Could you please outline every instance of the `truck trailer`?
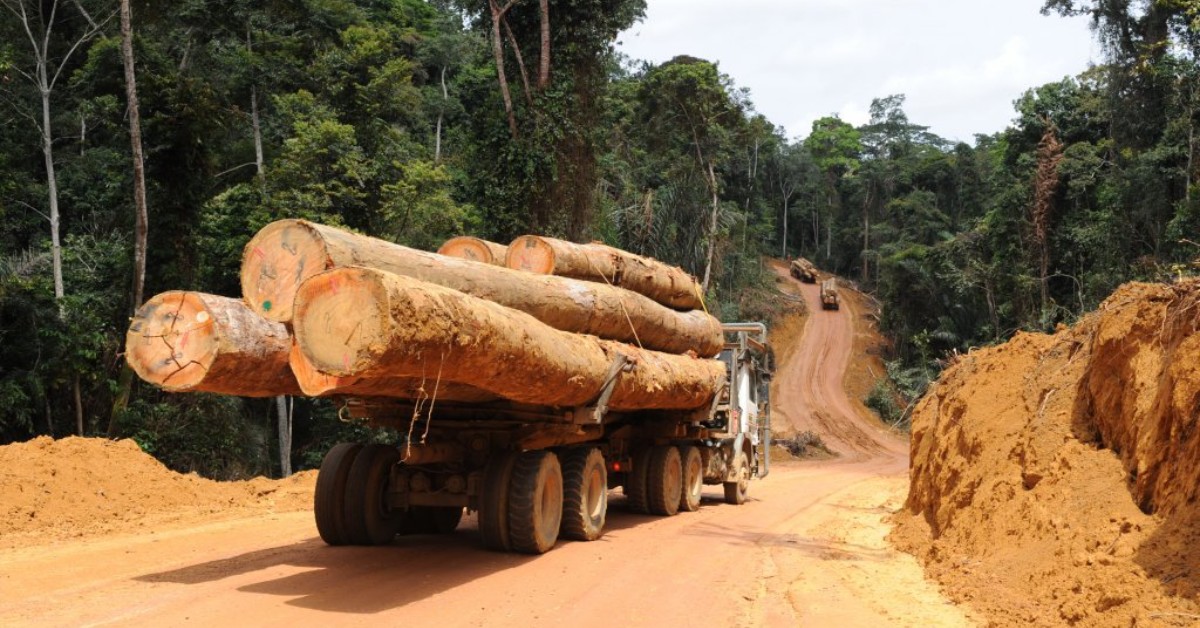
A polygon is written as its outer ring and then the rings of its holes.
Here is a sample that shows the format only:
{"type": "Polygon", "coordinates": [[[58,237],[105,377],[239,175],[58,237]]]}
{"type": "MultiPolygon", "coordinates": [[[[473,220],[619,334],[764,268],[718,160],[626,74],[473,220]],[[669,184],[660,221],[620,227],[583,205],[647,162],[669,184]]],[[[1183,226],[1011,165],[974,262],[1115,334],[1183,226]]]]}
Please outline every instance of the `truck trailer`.
{"type": "Polygon", "coordinates": [[[750,480],[769,474],[770,422],[769,384],[774,366],[766,328],[762,323],[724,324],[725,345],[718,357],[727,369],[723,384],[708,406],[693,411],[609,411],[605,405],[626,363],[618,359],[611,367],[607,386],[591,406],[567,408],[530,406],[502,401],[471,403],[414,402],[397,399],[355,398],[341,400],[342,417],[389,429],[399,437],[388,443],[341,443],[329,449],[319,470],[314,501],[316,523],[321,538],[329,545],[382,545],[399,535],[448,533],[456,529],[465,512],[476,512],[484,546],[493,550],[537,554],[550,550],[560,538],[590,542],[603,536],[610,489],[622,488],[628,510],[665,517],[699,509],[704,485],[721,486],[725,503],[740,505],[746,501],[750,480]]]}

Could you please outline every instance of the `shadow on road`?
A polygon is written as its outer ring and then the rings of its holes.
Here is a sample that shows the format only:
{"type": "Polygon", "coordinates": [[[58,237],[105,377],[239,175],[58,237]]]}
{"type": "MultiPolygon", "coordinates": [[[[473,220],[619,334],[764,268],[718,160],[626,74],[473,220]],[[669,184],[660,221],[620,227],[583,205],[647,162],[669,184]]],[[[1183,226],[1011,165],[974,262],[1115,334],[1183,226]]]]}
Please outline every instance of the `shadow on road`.
{"type": "MultiPolygon", "coordinates": [[[[297,607],[339,613],[372,614],[397,608],[444,593],[466,583],[524,565],[538,557],[518,554],[493,552],[484,549],[474,516],[467,516],[457,531],[447,535],[412,535],[399,537],[389,545],[374,547],[330,547],[315,536],[300,542],[268,548],[170,570],[135,577],[141,582],[198,585],[236,577],[256,580],[236,587],[238,591],[291,598],[284,603],[297,607]]],[[[606,530],[610,533],[659,520],[656,516],[634,514],[624,510],[625,498],[613,492],[606,530]]],[[[608,535],[594,543],[612,542],[608,535]]],[[[715,501],[705,497],[705,503],[711,508],[715,501]]],[[[524,596],[522,590],[513,590],[513,596],[524,596]]],[[[559,541],[559,548],[572,541],[559,541]]]]}

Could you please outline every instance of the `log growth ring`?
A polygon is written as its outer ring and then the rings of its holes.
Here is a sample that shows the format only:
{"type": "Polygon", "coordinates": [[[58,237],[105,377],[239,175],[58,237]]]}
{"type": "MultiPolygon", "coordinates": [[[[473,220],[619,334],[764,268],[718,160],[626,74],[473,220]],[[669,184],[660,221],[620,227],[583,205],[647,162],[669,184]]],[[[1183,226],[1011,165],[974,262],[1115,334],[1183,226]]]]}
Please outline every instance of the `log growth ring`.
{"type": "Polygon", "coordinates": [[[302,221],[286,220],[270,224],[258,232],[244,248],[241,274],[242,292],[245,301],[255,313],[275,322],[289,322],[293,314],[293,303],[296,292],[303,281],[328,269],[333,265],[321,235],[302,221]]]}
{"type": "Polygon", "coordinates": [[[541,238],[536,236],[521,236],[512,242],[508,248],[506,264],[509,268],[541,274],[553,274],[556,266],[555,251],[552,246],[541,238]]]}
{"type": "Polygon", "coordinates": [[[362,361],[384,352],[387,348],[385,337],[391,324],[388,293],[378,283],[363,278],[378,272],[360,268],[348,268],[314,277],[306,281],[304,291],[309,295],[326,295],[333,298],[314,298],[301,301],[302,311],[297,311],[294,323],[297,339],[307,350],[317,369],[332,375],[347,375],[362,361]],[[337,366],[332,369],[324,369],[317,365],[337,366]]]}
{"type": "Polygon", "coordinates": [[[505,258],[497,259],[493,247],[503,250],[499,245],[492,245],[481,239],[469,236],[461,236],[450,239],[437,250],[439,254],[492,265],[504,265],[505,258]]]}
{"type": "Polygon", "coordinates": [[[168,391],[187,391],[203,381],[218,352],[219,343],[214,326],[214,317],[197,294],[179,291],[161,293],[147,301],[136,313],[127,332],[126,345],[126,359],[139,377],[168,391]]]}

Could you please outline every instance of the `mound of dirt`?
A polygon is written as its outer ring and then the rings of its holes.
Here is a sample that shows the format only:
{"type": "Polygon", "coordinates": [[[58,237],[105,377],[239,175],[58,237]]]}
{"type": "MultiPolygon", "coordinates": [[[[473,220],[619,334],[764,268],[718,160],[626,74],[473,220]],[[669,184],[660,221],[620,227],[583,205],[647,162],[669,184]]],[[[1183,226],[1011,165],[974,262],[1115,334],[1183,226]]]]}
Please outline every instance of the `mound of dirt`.
{"type": "Polygon", "coordinates": [[[153,525],[181,521],[195,522],[262,513],[310,509],[315,472],[305,472],[280,481],[259,478],[241,482],[215,482],[198,476],[177,474],[143,452],[133,440],[114,441],[74,437],[57,440],[45,437],[0,447],[0,546],[7,547],[115,532],[133,532],[153,525]]]}
{"type": "Polygon", "coordinates": [[[1126,284],[1093,313],[1073,328],[1053,335],[1021,334],[1004,346],[973,352],[947,371],[914,412],[910,492],[905,509],[897,515],[893,542],[918,556],[951,597],[983,611],[994,625],[1096,626],[1192,625],[1200,620],[1200,370],[1200,281],[1170,285],[1126,284]]]}

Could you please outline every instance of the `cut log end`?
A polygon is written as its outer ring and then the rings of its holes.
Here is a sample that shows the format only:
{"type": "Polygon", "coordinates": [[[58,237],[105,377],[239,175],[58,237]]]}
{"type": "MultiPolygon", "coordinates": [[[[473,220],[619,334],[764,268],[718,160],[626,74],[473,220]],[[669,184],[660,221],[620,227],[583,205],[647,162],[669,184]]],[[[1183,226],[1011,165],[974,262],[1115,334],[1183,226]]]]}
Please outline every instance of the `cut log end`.
{"type": "Polygon", "coordinates": [[[460,258],[487,264],[504,266],[506,258],[506,246],[488,241],[479,238],[467,236],[460,236],[449,240],[442,245],[437,252],[442,255],[460,258]]]}
{"type": "Polygon", "coordinates": [[[386,348],[382,339],[391,323],[387,292],[382,290],[378,282],[365,279],[377,273],[366,269],[346,268],[316,276],[305,282],[303,292],[311,298],[299,299],[295,321],[297,338],[303,342],[310,358],[322,372],[343,375],[354,372],[357,365],[386,348]]]}
{"type": "Polygon", "coordinates": [[[293,220],[283,220],[271,224],[259,231],[246,246],[243,256],[241,273],[242,293],[245,301],[255,313],[275,322],[288,322],[292,318],[294,296],[300,284],[308,278],[326,270],[332,265],[322,239],[304,222],[293,220]]]}
{"type": "Polygon", "coordinates": [[[509,245],[505,263],[509,268],[541,274],[553,274],[556,266],[556,255],[552,246],[542,238],[535,236],[520,236],[509,245]]]}
{"type": "Polygon", "coordinates": [[[203,381],[218,351],[218,342],[214,326],[214,317],[197,294],[177,291],[160,294],[147,301],[136,313],[127,332],[126,345],[126,359],[137,375],[144,380],[170,391],[185,391],[194,388],[203,381]]]}

